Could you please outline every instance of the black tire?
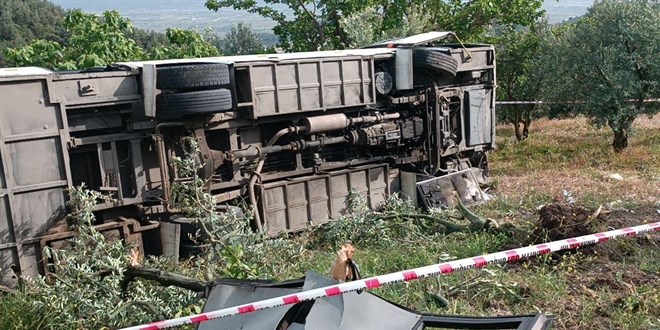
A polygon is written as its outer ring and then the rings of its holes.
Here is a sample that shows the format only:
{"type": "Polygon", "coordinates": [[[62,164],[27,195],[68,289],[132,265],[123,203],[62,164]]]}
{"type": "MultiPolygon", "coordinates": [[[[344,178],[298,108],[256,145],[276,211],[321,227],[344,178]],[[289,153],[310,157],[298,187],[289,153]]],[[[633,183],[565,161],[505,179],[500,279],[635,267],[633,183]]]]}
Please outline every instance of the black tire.
{"type": "Polygon", "coordinates": [[[435,50],[427,49],[413,49],[413,66],[418,69],[431,71],[437,74],[447,75],[452,77],[456,76],[458,65],[458,61],[451,56],[435,50]]]}
{"type": "Polygon", "coordinates": [[[231,110],[233,109],[233,103],[231,90],[226,89],[217,89],[213,90],[208,90],[180,93],[160,94],[156,96],[157,116],[161,118],[178,118],[186,115],[205,114],[209,114],[231,110]]]}
{"type": "Polygon", "coordinates": [[[484,179],[488,178],[490,175],[489,168],[488,157],[487,153],[483,151],[478,151],[480,152],[474,152],[470,157],[470,162],[472,166],[480,169],[484,171],[483,172],[484,179]]]}
{"type": "Polygon", "coordinates": [[[203,244],[207,243],[208,237],[194,218],[189,218],[178,215],[175,215],[169,220],[173,223],[180,224],[179,249],[179,259],[185,259],[200,255],[204,252],[203,244]],[[199,231],[199,237],[197,235],[199,231]]]}
{"type": "Polygon", "coordinates": [[[215,88],[230,84],[230,76],[227,64],[217,64],[198,64],[184,65],[161,67],[157,69],[157,77],[156,88],[163,90],[183,90],[209,88],[215,88]]]}

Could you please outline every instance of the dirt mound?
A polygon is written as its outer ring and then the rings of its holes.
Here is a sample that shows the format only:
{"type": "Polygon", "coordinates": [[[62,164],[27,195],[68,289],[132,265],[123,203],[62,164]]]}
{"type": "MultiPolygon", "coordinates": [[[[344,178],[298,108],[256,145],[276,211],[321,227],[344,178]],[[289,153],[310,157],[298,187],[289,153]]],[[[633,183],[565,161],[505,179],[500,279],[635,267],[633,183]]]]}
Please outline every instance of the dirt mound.
{"type": "Polygon", "coordinates": [[[572,204],[560,203],[555,203],[544,206],[539,213],[539,220],[532,236],[534,243],[549,241],[559,240],[572,237],[586,235],[590,233],[589,225],[595,216],[595,210],[589,210],[572,204]]]}

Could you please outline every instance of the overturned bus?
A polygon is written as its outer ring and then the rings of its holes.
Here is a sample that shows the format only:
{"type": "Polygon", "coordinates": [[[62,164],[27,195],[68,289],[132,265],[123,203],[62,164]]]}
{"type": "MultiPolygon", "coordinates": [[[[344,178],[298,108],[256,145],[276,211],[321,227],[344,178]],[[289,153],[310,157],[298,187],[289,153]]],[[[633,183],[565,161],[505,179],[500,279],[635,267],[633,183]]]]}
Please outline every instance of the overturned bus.
{"type": "MultiPolygon", "coordinates": [[[[219,205],[235,205],[244,200],[255,210],[253,227],[271,235],[301,230],[311,223],[320,224],[345,214],[350,191],[359,191],[375,209],[393,192],[402,192],[421,206],[432,207],[452,202],[446,190],[458,190],[458,180],[436,180],[459,172],[461,177],[476,176],[474,168],[487,169],[486,152],[494,148],[495,122],[494,110],[495,58],[492,45],[440,43],[452,35],[448,32],[432,32],[378,44],[364,49],[119,63],[106,67],[74,72],[55,72],[33,67],[0,69],[0,264],[2,283],[11,285],[20,275],[34,276],[47,270],[42,247],[56,246],[74,235],[66,223],[66,188],[83,184],[105,195],[96,206],[97,229],[137,244],[145,252],[178,256],[183,224],[176,223],[177,211],[170,206],[172,183],[189,179],[178,176],[170,159],[182,155],[182,139],[194,137],[200,147],[201,174],[208,181],[207,188],[219,205]]],[[[481,198],[468,188],[460,198],[481,198]]]]}

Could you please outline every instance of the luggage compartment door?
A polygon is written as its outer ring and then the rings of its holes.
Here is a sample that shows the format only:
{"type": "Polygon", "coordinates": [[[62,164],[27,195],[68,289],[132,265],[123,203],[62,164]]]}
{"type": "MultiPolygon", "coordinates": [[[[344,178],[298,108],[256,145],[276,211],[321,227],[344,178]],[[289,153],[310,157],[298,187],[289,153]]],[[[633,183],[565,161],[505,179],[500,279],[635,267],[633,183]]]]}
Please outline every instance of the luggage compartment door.
{"type": "Polygon", "coordinates": [[[68,185],[70,175],[66,170],[68,155],[65,149],[67,136],[63,122],[60,104],[51,103],[49,99],[46,79],[37,79],[0,83],[0,268],[2,272],[0,282],[10,284],[17,279],[8,270],[20,271],[21,275],[34,276],[38,275],[37,262],[40,258],[39,243],[32,239],[45,231],[51,224],[64,215],[66,209],[64,190],[68,185]]]}

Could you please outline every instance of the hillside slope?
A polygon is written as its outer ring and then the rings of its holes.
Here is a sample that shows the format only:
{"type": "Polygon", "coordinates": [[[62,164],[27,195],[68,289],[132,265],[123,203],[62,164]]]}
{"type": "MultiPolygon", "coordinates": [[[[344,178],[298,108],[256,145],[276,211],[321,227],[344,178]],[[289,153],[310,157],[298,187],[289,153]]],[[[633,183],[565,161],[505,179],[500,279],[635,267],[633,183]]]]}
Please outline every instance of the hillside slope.
{"type": "Polygon", "coordinates": [[[0,67],[6,66],[4,52],[6,48],[15,47],[22,45],[39,38],[54,41],[61,42],[65,39],[66,33],[62,24],[62,20],[65,15],[65,10],[59,6],[45,0],[0,0],[0,67]]]}

